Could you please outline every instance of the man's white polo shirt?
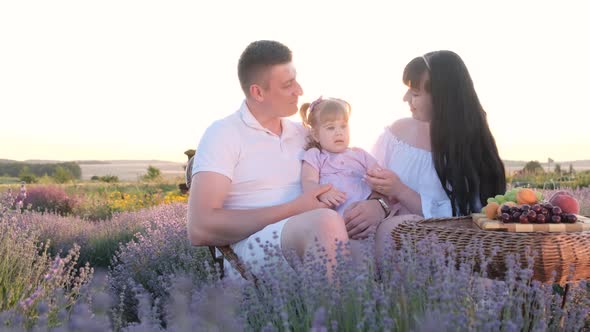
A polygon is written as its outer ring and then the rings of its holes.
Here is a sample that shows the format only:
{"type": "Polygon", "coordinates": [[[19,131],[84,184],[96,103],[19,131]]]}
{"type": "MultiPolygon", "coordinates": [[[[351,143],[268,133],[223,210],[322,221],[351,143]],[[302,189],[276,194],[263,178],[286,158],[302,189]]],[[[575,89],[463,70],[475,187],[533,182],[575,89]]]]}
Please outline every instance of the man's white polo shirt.
{"type": "Polygon", "coordinates": [[[195,155],[193,167],[193,175],[199,172],[208,171],[219,173],[231,179],[231,187],[224,204],[225,209],[248,209],[278,205],[294,199],[302,193],[300,181],[301,171],[301,157],[306,139],[307,131],[301,124],[293,122],[287,119],[282,119],[282,134],[278,136],[262,126],[251,113],[244,101],[238,111],[227,117],[213,123],[205,132],[201,139],[195,155]]]}

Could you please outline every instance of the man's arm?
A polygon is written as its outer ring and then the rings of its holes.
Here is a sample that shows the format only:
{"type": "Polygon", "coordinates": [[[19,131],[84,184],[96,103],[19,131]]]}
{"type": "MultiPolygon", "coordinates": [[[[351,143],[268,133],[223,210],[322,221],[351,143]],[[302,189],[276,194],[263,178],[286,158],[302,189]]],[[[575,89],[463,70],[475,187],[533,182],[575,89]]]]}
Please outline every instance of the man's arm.
{"type": "Polygon", "coordinates": [[[301,181],[303,193],[317,189],[320,185],[319,184],[319,172],[312,166],[307,162],[303,160],[301,171],[301,181]]]}
{"type": "Polygon", "coordinates": [[[192,177],[189,199],[188,216],[188,235],[193,245],[212,245],[219,246],[235,243],[253,234],[268,225],[294,215],[325,206],[317,200],[317,196],[329,190],[332,186],[322,186],[313,191],[305,193],[294,200],[277,206],[245,210],[231,210],[223,209],[223,203],[230,189],[231,180],[225,176],[214,172],[199,172],[192,177]]]}

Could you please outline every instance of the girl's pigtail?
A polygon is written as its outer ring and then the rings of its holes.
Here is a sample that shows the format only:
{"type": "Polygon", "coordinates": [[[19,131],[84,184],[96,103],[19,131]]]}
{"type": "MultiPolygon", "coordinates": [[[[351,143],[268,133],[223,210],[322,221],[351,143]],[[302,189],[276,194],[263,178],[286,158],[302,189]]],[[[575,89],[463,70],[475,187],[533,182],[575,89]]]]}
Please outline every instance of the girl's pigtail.
{"type": "Polygon", "coordinates": [[[305,127],[310,128],[311,128],[308,118],[308,113],[311,103],[305,103],[301,105],[299,112],[302,119],[302,122],[305,127]]]}
{"type": "Polygon", "coordinates": [[[309,120],[309,112],[308,114],[311,104],[312,103],[305,103],[301,105],[299,112],[302,119],[302,122],[304,126],[308,129],[308,135],[306,139],[306,145],[304,146],[304,150],[309,150],[310,148],[317,147],[315,148],[321,149],[319,142],[317,142],[313,139],[312,132],[313,129],[309,120]]]}

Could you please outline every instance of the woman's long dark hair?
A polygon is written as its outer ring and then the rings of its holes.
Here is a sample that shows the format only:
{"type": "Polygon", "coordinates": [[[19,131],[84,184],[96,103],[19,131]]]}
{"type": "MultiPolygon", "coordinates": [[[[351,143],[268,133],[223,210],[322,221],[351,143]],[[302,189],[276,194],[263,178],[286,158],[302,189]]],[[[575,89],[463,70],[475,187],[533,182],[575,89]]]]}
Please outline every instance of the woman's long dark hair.
{"type": "Polygon", "coordinates": [[[454,216],[472,213],[478,205],[475,199],[479,199],[482,206],[486,205],[486,198],[505,193],[506,188],[505,169],[499,155],[495,140],[489,128],[484,110],[475,91],[471,77],[463,61],[456,53],[449,51],[436,51],[414,59],[406,66],[403,75],[403,80],[406,85],[413,87],[422,87],[431,93],[433,106],[430,126],[432,157],[437,174],[443,187],[452,203],[454,216]],[[429,75],[429,81],[420,82],[426,71],[429,75]]]}

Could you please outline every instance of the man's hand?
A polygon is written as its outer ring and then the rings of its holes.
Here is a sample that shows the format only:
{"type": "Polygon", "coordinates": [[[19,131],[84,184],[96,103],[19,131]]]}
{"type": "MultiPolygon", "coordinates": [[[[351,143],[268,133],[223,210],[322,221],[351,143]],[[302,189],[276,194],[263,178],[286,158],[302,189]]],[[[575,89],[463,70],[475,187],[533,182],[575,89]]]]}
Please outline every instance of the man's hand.
{"type": "Polygon", "coordinates": [[[384,218],[385,217],[385,213],[377,200],[365,200],[353,203],[345,210],[343,215],[349,237],[352,239],[362,239],[367,237],[372,233],[374,233],[377,227],[384,218]]]}
{"type": "Polygon", "coordinates": [[[318,196],[319,201],[320,201],[325,204],[330,208],[334,208],[338,206],[346,201],[346,194],[334,188],[333,188],[328,191],[318,196]]]}
{"type": "Polygon", "coordinates": [[[322,185],[315,189],[305,192],[295,199],[294,204],[297,212],[295,213],[298,214],[303,213],[312,210],[320,208],[326,208],[330,206],[318,200],[318,196],[319,196],[331,190],[333,185],[327,183],[326,185],[322,185]]]}
{"type": "Polygon", "coordinates": [[[399,177],[396,173],[388,169],[384,169],[377,166],[377,167],[368,170],[365,179],[372,189],[372,190],[392,199],[395,199],[404,186],[399,177]]]}

